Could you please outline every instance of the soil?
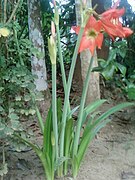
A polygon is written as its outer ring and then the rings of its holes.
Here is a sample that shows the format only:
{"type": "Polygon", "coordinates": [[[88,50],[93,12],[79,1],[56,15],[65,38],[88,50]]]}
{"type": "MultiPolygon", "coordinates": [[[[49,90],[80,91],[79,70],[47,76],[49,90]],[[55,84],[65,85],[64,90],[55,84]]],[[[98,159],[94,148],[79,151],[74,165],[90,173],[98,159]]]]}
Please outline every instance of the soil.
{"type": "MultiPolygon", "coordinates": [[[[110,124],[109,124],[98,134],[89,147],[79,173],[77,180],[135,180],[135,113],[134,109],[130,108],[118,113],[110,117],[112,120],[110,124]]],[[[6,158],[8,165],[8,174],[4,176],[3,180],[43,180],[45,179],[41,163],[40,162],[34,152],[30,148],[26,151],[22,152],[15,152],[9,149],[8,148],[6,154],[6,158]]],[[[102,111],[113,105],[113,101],[111,99],[110,103],[106,104],[102,107],[102,111]]],[[[40,132],[37,140],[41,141],[40,132]]],[[[71,179],[67,177],[66,180],[71,179]]]]}

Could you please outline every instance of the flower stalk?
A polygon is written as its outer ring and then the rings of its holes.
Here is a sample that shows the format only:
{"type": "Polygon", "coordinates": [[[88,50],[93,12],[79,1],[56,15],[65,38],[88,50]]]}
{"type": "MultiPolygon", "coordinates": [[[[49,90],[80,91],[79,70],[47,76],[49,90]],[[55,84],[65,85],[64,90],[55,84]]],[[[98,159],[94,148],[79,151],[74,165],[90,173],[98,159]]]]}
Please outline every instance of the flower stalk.
{"type": "Polygon", "coordinates": [[[70,93],[72,80],[74,71],[77,58],[79,46],[80,46],[80,42],[83,34],[84,29],[85,28],[81,27],[78,37],[75,49],[73,56],[70,70],[69,74],[68,83],[67,81],[67,86],[65,94],[64,105],[62,117],[62,125],[60,137],[60,157],[63,157],[64,153],[64,139],[65,129],[67,114],[68,106],[68,102],[70,93]]]}
{"type": "Polygon", "coordinates": [[[91,75],[92,68],[94,57],[95,56],[92,56],[90,62],[87,73],[86,78],[84,84],[83,90],[81,98],[80,108],[78,117],[77,121],[77,125],[75,134],[74,139],[73,152],[73,156],[77,154],[78,146],[79,144],[80,134],[83,118],[82,120],[83,114],[83,112],[85,104],[87,93],[88,88],[91,75]]]}
{"type": "Polygon", "coordinates": [[[56,159],[58,159],[58,130],[57,115],[57,102],[56,87],[56,64],[52,64],[52,112],[53,124],[53,128],[55,140],[55,151],[56,159]]]}

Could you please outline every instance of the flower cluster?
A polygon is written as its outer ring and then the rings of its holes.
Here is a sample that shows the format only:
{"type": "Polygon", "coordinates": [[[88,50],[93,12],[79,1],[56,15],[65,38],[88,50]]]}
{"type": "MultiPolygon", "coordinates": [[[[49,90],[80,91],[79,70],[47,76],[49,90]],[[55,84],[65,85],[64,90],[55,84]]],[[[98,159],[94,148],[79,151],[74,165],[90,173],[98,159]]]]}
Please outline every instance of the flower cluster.
{"type": "MultiPolygon", "coordinates": [[[[120,9],[116,9],[119,1],[112,7],[112,8],[99,15],[98,16],[98,20],[92,15],[90,16],[86,25],[84,29],[83,37],[82,37],[79,49],[79,53],[86,49],[89,49],[92,55],[94,54],[94,51],[96,47],[101,48],[103,40],[103,35],[104,31],[106,33],[114,40],[115,37],[125,38],[132,34],[133,32],[130,28],[124,27],[123,28],[122,24],[119,19],[125,12],[125,10],[124,8],[120,9]]],[[[80,26],[73,26],[72,29],[77,33],[75,34],[79,34],[80,26]]]]}

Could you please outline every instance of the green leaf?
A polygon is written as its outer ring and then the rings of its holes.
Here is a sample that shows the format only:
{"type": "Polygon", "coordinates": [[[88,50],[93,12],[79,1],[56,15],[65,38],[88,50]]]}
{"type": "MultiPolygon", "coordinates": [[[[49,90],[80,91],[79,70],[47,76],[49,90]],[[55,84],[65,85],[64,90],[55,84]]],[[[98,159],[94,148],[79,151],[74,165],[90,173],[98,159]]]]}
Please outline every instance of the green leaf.
{"type": "Polygon", "coordinates": [[[70,116],[71,118],[73,114],[78,110],[80,106],[75,107],[71,112],[70,110],[70,112],[67,116],[67,120],[70,116]]]}
{"type": "Polygon", "coordinates": [[[110,64],[103,70],[102,74],[106,80],[111,79],[112,78],[116,67],[114,65],[110,64]]]}
{"type": "Polygon", "coordinates": [[[83,114],[83,119],[82,123],[84,124],[88,115],[94,111],[98,108],[105,102],[107,101],[103,99],[102,100],[98,100],[90,104],[84,109],[83,114]]]}
{"type": "Polygon", "coordinates": [[[19,116],[17,114],[13,113],[9,114],[8,117],[12,120],[18,120],[19,118],[19,116]]]}
{"type": "Polygon", "coordinates": [[[109,51],[109,56],[107,61],[112,61],[112,60],[116,59],[116,57],[117,49],[111,49],[110,53],[109,51]]]}
{"type": "Polygon", "coordinates": [[[129,99],[134,100],[135,100],[135,87],[130,87],[132,88],[127,88],[127,94],[129,99]]]}
{"type": "Polygon", "coordinates": [[[126,102],[115,106],[111,108],[96,119],[92,126],[93,126],[93,128],[97,126],[98,123],[99,125],[99,123],[107,118],[109,118],[107,117],[115,113],[116,112],[120,111],[122,109],[130,106],[134,106],[135,104],[135,103],[130,103],[126,102]]]}
{"type": "Polygon", "coordinates": [[[22,96],[21,98],[21,96],[16,96],[15,99],[17,101],[21,101],[22,96]]]}
{"type": "Polygon", "coordinates": [[[3,107],[1,105],[0,108],[0,112],[4,111],[3,107]]]}
{"type": "Polygon", "coordinates": [[[36,113],[35,109],[30,109],[29,112],[29,114],[34,115],[36,113]]]}
{"type": "Polygon", "coordinates": [[[52,153],[52,147],[51,140],[52,126],[52,108],[51,106],[48,112],[48,113],[44,127],[43,142],[43,152],[45,152],[49,154],[51,157],[52,153]]]}
{"type": "Polygon", "coordinates": [[[89,121],[88,122],[84,130],[83,136],[82,136],[79,147],[77,155],[78,161],[78,167],[79,165],[78,169],[79,168],[84,156],[87,149],[91,140],[92,140],[91,127],[91,120],[89,121]]]}
{"type": "Polygon", "coordinates": [[[59,166],[60,167],[63,163],[64,162],[70,158],[67,157],[60,157],[56,160],[55,169],[56,170],[57,170],[59,166]]]}
{"type": "Polygon", "coordinates": [[[123,48],[119,50],[119,53],[122,58],[125,58],[126,54],[126,52],[127,52],[125,48],[123,48]]]}
{"type": "Polygon", "coordinates": [[[125,76],[126,72],[126,67],[121,64],[116,62],[115,64],[122,74],[125,76]]]}
{"type": "Polygon", "coordinates": [[[20,126],[20,125],[19,121],[13,120],[11,122],[11,127],[14,131],[17,130],[15,131],[19,130],[20,126]]]}
{"type": "Polygon", "coordinates": [[[4,90],[4,87],[0,87],[0,92],[4,90]]]}
{"type": "Polygon", "coordinates": [[[12,128],[6,127],[4,131],[5,134],[9,136],[13,135],[14,131],[15,130],[10,129],[12,128]]]}
{"type": "Polygon", "coordinates": [[[73,159],[72,157],[72,168],[73,176],[75,179],[78,173],[79,167],[78,160],[77,156],[74,155],[73,159]]]}
{"type": "Polygon", "coordinates": [[[4,130],[6,126],[2,123],[0,123],[0,131],[3,131],[4,130]]]}
{"type": "Polygon", "coordinates": [[[7,174],[8,172],[7,163],[3,163],[5,164],[0,165],[0,176],[3,176],[7,174]]]}
{"type": "Polygon", "coordinates": [[[58,98],[57,101],[57,116],[58,124],[60,124],[62,119],[62,102],[61,98],[58,98]]]}
{"type": "Polygon", "coordinates": [[[95,126],[97,127],[93,130],[92,131],[92,140],[98,132],[103,128],[107,125],[105,124],[108,124],[111,120],[112,119],[107,119],[102,122],[97,125],[99,126],[95,126]]]}
{"type": "Polygon", "coordinates": [[[98,59],[99,63],[99,65],[100,65],[102,69],[107,67],[109,63],[109,62],[103,59],[98,59]]]}
{"type": "MultiPolygon", "coordinates": [[[[72,118],[68,120],[67,121],[65,129],[65,138],[64,143],[65,141],[64,148],[64,156],[66,157],[70,157],[70,148],[73,137],[73,119],[72,118]]],[[[69,160],[65,161],[64,166],[64,174],[67,174],[68,161],[69,160]]]]}

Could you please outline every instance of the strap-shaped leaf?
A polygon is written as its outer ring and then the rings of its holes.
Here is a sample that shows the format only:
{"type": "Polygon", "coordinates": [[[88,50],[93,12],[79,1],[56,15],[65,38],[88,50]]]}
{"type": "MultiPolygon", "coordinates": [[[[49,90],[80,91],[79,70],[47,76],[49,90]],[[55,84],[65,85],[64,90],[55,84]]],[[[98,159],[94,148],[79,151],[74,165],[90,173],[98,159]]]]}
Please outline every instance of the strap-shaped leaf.
{"type": "Polygon", "coordinates": [[[50,154],[50,158],[52,154],[52,145],[51,140],[52,126],[52,107],[49,108],[51,109],[49,109],[47,117],[45,123],[44,127],[43,142],[43,152],[46,153],[50,154]]]}
{"type": "Polygon", "coordinates": [[[78,171],[81,164],[82,160],[89,145],[92,139],[92,135],[90,130],[90,126],[88,127],[87,128],[87,129],[85,133],[85,135],[82,139],[80,143],[77,155],[78,163],[78,171]]]}
{"type": "Polygon", "coordinates": [[[115,113],[116,112],[117,112],[124,108],[135,105],[135,103],[132,103],[126,102],[115,106],[111,108],[96,119],[97,120],[93,123],[93,127],[97,127],[95,126],[100,122],[101,122],[107,118],[109,118],[107,117],[115,113]]]}
{"type": "Polygon", "coordinates": [[[107,125],[105,124],[107,124],[113,119],[107,119],[97,125],[95,129],[93,130],[92,131],[92,140],[98,132],[103,128],[107,125]]]}
{"type": "Polygon", "coordinates": [[[80,106],[78,106],[74,108],[67,116],[67,118],[72,117],[73,114],[78,110],[80,106]]]}
{"type": "Polygon", "coordinates": [[[84,110],[83,115],[83,119],[82,124],[85,122],[88,115],[93,112],[105,102],[107,101],[104,99],[100,100],[98,100],[88,105],[84,110]]]}
{"type": "Polygon", "coordinates": [[[61,98],[58,98],[57,101],[57,116],[58,124],[61,123],[62,115],[62,102],[61,98]]]}
{"type": "MultiPolygon", "coordinates": [[[[65,133],[65,140],[64,143],[65,141],[64,148],[64,156],[66,157],[70,157],[70,148],[73,136],[73,119],[72,118],[68,120],[66,124],[65,133]]],[[[67,174],[68,160],[69,159],[67,159],[64,164],[64,174],[67,174]]]]}
{"type": "Polygon", "coordinates": [[[74,157],[72,159],[72,168],[73,176],[75,179],[78,173],[79,167],[78,159],[76,155],[74,155],[74,157]]]}

